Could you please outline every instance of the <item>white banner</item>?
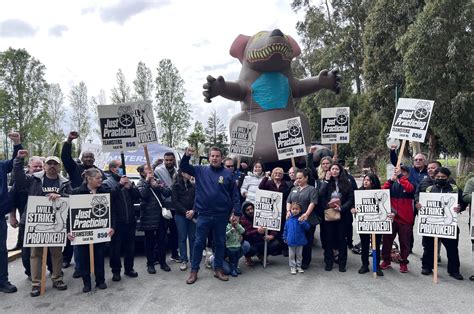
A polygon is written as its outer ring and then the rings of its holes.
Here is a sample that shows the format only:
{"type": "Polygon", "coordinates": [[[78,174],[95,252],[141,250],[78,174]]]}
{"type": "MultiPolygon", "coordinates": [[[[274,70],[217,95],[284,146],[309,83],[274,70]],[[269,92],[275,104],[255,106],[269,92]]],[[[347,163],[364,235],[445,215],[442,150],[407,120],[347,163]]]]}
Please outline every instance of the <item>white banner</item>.
{"type": "Polygon", "coordinates": [[[434,101],[421,99],[399,98],[389,137],[391,138],[402,139],[418,142],[424,142],[434,104],[434,101]]]}
{"type": "Polygon", "coordinates": [[[279,192],[270,191],[257,189],[255,197],[254,212],[254,217],[253,224],[254,228],[264,227],[270,230],[281,231],[281,221],[283,194],[279,192]]]}
{"type": "Polygon", "coordinates": [[[454,210],[458,203],[458,193],[420,193],[419,202],[422,206],[418,212],[418,223],[417,227],[418,231],[418,235],[433,237],[455,239],[457,235],[457,214],[454,210]]]}
{"type": "Polygon", "coordinates": [[[76,238],[70,243],[73,245],[78,245],[82,244],[106,242],[110,241],[110,237],[108,236],[108,232],[111,226],[110,199],[110,194],[87,194],[83,195],[70,195],[70,233],[76,238]]]}
{"type": "Polygon", "coordinates": [[[391,213],[390,194],[390,190],[386,189],[381,190],[358,190],[354,191],[355,197],[355,209],[357,210],[356,219],[356,223],[357,233],[362,234],[392,234],[392,225],[391,220],[388,215],[391,213]]]}
{"type": "Polygon", "coordinates": [[[67,218],[69,206],[68,199],[66,198],[60,198],[54,201],[49,200],[47,196],[29,196],[27,204],[26,221],[23,247],[60,247],[66,245],[67,235],[67,218]]]}
{"type": "Polygon", "coordinates": [[[321,108],[321,144],[349,143],[350,123],[350,107],[336,107],[334,108],[321,108]]]}
{"type": "Polygon", "coordinates": [[[99,121],[101,133],[103,151],[107,152],[114,151],[119,151],[136,150],[138,145],[154,143],[158,143],[153,113],[150,101],[142,102],[123,103],[116,105],[99,105],[98,108],[99,121]]]}
{"type": "Polygon", "coordinates": [[[303,131],[299,116],[294,118],[288,119],[275,122],[272,123],[272,128],[274,135],[274,139],[279,161],[280,160],[306,155],[306,150],[303,131]]]}
{"type": "Polygon", "coordinates": [[[249,157],[253,157],[254,152],[255,148],[256,139],[258,128],[258,124],[253,122],[239,120],[234,123],[233,128],[230,132],[230,142],[229,153],[249,157]]]}

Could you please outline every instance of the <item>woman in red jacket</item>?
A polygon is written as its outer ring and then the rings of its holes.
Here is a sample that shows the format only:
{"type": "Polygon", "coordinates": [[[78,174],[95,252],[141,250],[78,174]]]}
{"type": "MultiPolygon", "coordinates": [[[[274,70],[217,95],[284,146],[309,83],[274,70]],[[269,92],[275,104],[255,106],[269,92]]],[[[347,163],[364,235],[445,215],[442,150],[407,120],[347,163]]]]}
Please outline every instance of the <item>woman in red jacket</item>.
{"type": "Polygon", "coordinates": [[[383,261],[380,267],[383,270],[391,268],[391,251],[394,239],[398,233],[400,245],[400,273],[408,273],[408,260],[414,217],[414,209],[413,205],[415,189],[412,183],[408,180],[409,170],[406,166],[396,167],[393,176],[381,187],[384,189],[390,189],[391,206],[394,216],[392,224],[392,235],[383,235],[382,257],[383,261]]]}

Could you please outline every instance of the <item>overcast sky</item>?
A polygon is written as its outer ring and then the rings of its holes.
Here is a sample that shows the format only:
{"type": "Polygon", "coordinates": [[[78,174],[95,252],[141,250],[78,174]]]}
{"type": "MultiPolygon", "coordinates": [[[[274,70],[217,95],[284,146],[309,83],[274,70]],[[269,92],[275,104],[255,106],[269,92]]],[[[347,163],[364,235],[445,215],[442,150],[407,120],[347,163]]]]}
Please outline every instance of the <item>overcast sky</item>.
{"type": "Polygon", "coordinates": [[[88,96],[98,96],[100,89],[104,90],[109,101],[111,90],[116,84],[116,73],[121,67],[131,88],[138,62],[143,61],[152,71],[155,79],[159,60],[169,58],[178,69],[185,83],[186,100],[191,106],[193,120],[206,121],[212,109],[216,109],[221,119],[227,124],[231,116],[240,110],[240,104],[218,97],[210,104],[203,103],[202,86],[207,75],[223,75],[226,80],[235,80],[240,70],[240,62],[229,55],[230,45],[238,34],[253,35],[259,31],[279,28],[299,41],[295,28],[297,22],[304,16],[291,11],[291,0],[187,0],[106,0],[96,1],[17,0],[2,2],[0,13],[0,50],[24,48],[47,67],[46,78],[49,83],[59,83],[65,96],[69,93],[70,87],[84,81],[88,88],[88,96]]]}

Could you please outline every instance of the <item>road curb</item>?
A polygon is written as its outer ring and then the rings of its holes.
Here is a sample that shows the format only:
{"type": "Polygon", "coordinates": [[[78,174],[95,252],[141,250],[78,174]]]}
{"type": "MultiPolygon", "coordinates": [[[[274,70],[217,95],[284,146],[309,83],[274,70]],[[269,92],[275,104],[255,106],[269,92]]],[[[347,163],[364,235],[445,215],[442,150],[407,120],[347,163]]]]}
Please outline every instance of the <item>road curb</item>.
{"type": "Polygon", "coordinates": [[[21,250],[16,250],[12,251],[9,251],[8,254],[8,262],[12,262],[13,261],[21,256],[21,250]]]}

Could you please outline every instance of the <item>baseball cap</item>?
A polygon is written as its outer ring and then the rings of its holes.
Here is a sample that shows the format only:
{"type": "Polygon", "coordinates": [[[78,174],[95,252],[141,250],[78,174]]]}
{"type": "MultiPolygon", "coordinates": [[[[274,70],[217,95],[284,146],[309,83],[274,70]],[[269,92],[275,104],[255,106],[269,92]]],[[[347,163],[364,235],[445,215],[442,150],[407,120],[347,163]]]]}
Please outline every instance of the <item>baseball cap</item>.
{"type": "Polygon", "coordinates": [[[50,161],[54,161],[59,164],[61,164],[61,162],[59,158],[55,156],[49,156],[45,159],[44,163],[48,163],[50,161]]]}
{"type": "Polygon", "coordinates": [[[400,168],[400,170],[407,172],[409,172],[409,167],[405,165],[401,165],[400,168]]]}

